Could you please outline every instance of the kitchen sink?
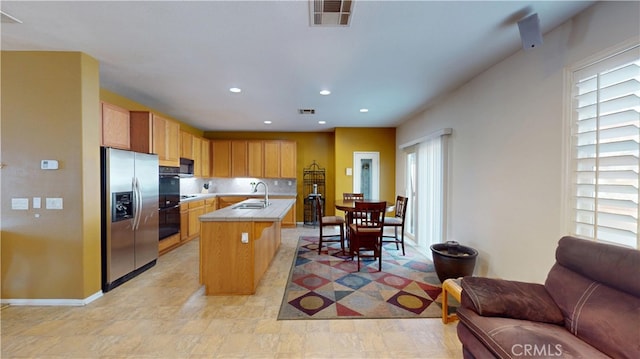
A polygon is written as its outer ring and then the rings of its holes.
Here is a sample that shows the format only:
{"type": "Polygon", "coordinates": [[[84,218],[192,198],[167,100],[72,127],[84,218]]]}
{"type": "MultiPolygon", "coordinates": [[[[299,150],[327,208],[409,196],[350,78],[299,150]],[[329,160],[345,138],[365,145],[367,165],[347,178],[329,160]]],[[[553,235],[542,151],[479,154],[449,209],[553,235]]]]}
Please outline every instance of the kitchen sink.
{"type": "MultiPolygon", "coordinates": [[[[236,209],[261,209],[266,208],[264,202],[248,202],[250,203],[245,203],[239,204],[231,208],[236,209]]],[[[269,205],[268,203],[267,206],[269,205]]]]}

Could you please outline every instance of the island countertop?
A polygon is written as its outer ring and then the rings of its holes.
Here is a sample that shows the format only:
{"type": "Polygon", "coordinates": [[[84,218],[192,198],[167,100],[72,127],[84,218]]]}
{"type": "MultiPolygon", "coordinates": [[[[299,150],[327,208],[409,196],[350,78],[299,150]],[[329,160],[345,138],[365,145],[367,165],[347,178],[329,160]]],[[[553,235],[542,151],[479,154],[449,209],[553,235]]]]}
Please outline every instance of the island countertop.
{"type": "Polygon", "coordinates": [[[262,199],[249,199],[232,206],[227,207],[199,216],[200,222],[219,222],[223,221],[242,222],[246,221],[251,222],[258,221],[262,222],[277,221],[281,221],[295,203],[295,199],[270,199],[270,204],[267,208],[251,209],[246,209],[234,208],[245,203],[259,203],[262,199]]]}

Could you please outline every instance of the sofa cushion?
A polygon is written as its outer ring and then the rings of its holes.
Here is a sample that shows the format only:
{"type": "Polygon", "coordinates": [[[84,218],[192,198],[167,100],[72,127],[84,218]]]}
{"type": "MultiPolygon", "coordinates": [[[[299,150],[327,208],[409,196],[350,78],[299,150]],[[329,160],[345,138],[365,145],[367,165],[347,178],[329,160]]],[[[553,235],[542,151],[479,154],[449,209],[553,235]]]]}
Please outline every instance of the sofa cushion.
{"type": "Polygon", "coordinates": [[[567,331],[563,326],[546,323],[542,323],[516,319],[495,317],[481,317],[469,308],[461,307],[457,312],[460,321],[459,325],[463,325],[492,352],[499,358],[514,358],[518,357],[535,358],[548,358],[552,357],[569,358],[587,358],[591,359],[608,357],[593,347],[567,331]]]}
{"type": "MultiPolygon", "coordinates": [[[[556,263],[549,272],[545,285],[551,296],[558,305],[565,318],[565,326],[568,331],[610,356],[617,358],[640,358],[640,303],[640,298],[612,288],[583,276],[556,263]]],[[[610,275],[615,276],[615,272],[610,275]]]]}
{"type": "Polygon", "coordinates": [[[638,273],[640,266],[640,251],[624,247],[566,236],[560,239],[556,252],[556,262],[561,265],[581,275],[640,298],[640,277],[638,273]]]}
{"type": "Polygon", "coordinates": [[[464,277],[461,282],[462,290],[462,305],[473,309],[481,316],[494,316],[535,321],[556,324],[563,324],[564,318],[561,312],[543,285],[539,284],[480,277],[464,277]]]}

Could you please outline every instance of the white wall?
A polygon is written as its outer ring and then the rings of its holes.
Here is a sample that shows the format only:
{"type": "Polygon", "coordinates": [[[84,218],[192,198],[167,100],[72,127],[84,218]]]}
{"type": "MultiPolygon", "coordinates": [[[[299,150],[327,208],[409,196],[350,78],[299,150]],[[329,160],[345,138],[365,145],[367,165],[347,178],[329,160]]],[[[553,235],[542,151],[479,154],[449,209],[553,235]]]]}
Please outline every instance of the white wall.
{"type": "MultiPolygon", "coordinates": [[[[640,2],[600,2],[544,36],[544,46],[532,51],[520,51],[492,67],[420,114],[397,127],[396,143],[403,144],[445,127],[453,128],[450,144],[450,181],[447,238],[478,249],[479,254],[475,275],[527,281],[543,282],[552,264],[558,239],[565,234],[565,221],[562,210],[564,191],[563,147],[567,139],[564,133],[564,69],[600,52],[640,35],[640,2]]],[[[397,193],[404,193],[404,153],[398,150],[397,193]]]]}

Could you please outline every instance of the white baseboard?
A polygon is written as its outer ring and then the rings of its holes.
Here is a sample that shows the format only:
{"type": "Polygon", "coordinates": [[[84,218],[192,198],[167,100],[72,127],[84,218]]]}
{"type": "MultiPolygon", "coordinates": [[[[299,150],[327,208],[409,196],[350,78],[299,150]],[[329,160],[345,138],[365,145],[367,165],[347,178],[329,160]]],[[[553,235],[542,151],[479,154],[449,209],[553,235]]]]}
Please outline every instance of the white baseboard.
{"type": "Polygon", "coordinates": [[[0,304],[6,304],[14,306],[82,306],[86,305],[99,298],[103,296],[103,292],[99,291],[88,297],[84,299],[0,299],[0,304]]]}

